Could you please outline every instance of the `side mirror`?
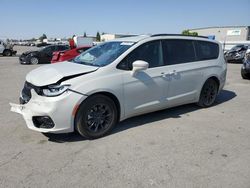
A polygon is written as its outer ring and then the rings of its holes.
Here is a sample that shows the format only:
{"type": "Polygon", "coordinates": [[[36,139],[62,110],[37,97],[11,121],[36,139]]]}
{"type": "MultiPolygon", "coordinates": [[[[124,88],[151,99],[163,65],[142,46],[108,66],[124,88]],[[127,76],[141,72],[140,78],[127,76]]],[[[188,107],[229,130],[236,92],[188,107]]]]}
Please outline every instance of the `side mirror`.
{"type": "Polygon", "coordinates": [[[150,65],[146,62],[141,60],[135,60],[137,61],[133,62],[132,67],[133,65],[132,74],[131,72],[132,76],[135,76],[138,71],[146,70],[149,66],[150,65]]]}

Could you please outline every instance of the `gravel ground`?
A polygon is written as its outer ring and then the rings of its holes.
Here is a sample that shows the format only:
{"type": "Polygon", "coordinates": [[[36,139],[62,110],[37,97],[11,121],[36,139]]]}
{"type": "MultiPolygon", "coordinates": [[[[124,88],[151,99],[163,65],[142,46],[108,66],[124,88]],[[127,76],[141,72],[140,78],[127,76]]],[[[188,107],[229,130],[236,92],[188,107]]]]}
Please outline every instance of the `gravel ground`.
{"type": "MultiPolygon", "coordinates": [[[[250,81],[240,78],[240,64],[228,64],[228,72],[227,83],[224,89],[218,97],[215,106],[205,109],[201,109],[192,104],[135,117],[121,122],[109,136],[95,140],[86,140],[75,134],[63,134],[46,136],[40,133],[29,130],[26,126],[24,121],[20,115],[10,112],[9,102],[18,102],[19,93],[22,88],[27,73],[40,65],[19,65],[17,57],[0,57],[0,83],[1,87],[0,98],[0,125],[2,129],[0,133],[0,187],[137,187],[192,187],[250,188],[250,125],[249,121],[250,103],[250,81]]],[[[24,47],[18,47],[18,54],[28,49],[24,47]]]]}

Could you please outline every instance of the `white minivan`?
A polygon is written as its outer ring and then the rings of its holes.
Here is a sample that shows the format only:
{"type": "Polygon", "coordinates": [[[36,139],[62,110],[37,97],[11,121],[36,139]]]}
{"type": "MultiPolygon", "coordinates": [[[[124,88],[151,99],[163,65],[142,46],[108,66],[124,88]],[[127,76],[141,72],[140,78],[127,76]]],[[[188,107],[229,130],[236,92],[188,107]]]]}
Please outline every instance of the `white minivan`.
{"type": "Polygon", "coordinates": [[[70,61],[49,65],[42,66],[30,72],[26,77],[26,81],[20,97],[20,104],[11,104],[11,110],[18,113],[22,114],[28,127],[33,130],[46,133],[47,132],[59,133],[72,132],[76,130],[83,136],[89,138],[98,138],[108,133],[118,122],[130,117],[163,109],[189,103],[196,103],[202,107],[210,107],[214,102],[217,95],[222,89],[225,83],[227,68],[220,43],[203,37],[193,37],[177,35],[159,34],[159,35],[130,37],[117,39],[113,41],[103,43],[86,51],[70,61]]]}

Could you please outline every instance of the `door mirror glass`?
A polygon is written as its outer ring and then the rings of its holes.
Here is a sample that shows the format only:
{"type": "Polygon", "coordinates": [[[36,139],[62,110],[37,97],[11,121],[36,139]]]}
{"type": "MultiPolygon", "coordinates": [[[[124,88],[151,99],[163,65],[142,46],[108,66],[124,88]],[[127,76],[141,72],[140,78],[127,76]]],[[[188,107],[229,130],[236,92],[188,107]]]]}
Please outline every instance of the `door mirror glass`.
{"type": "Polygon", "coordinates": [[[148,62],[140,60],[135,60],[137,61],[133,62],[132,66],[133,66],[132,72],[132,76],[136,76],[134,75],[139,71],[146,70],[149,66],[148,62]]]}

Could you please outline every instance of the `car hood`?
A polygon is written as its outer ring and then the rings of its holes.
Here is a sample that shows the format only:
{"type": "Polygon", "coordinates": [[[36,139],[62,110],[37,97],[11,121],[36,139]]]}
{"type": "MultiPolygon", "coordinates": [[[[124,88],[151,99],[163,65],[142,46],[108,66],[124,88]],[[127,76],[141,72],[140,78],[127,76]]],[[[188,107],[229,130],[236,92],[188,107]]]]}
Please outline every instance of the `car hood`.
{"type": "Polygon", "coordinates": [[[62,79],[69,79],[76,76],[80,76],[80,75],[89,73],[97,70],[99,67],[83,65],[69,62],[63,62],[61,63],[52,64],[48,65],[45,65],[33,70],[29,73],[28,73],[26,77],[26,81],[36,86],[44,86],[57,83],[58,82],[62,79]]]}

